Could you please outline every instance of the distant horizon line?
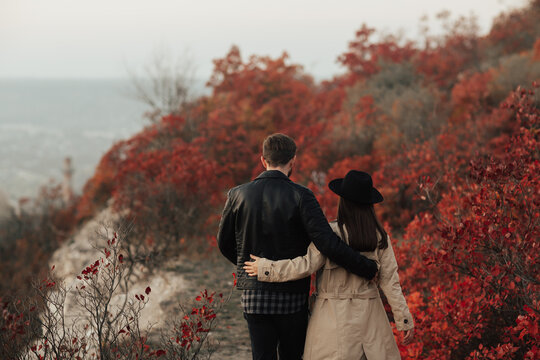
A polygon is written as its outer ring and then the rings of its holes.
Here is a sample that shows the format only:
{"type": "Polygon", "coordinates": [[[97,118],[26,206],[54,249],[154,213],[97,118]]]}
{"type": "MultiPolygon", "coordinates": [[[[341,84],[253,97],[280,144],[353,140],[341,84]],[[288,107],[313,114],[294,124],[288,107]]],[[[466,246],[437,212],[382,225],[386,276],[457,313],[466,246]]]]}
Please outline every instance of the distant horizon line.
{"type": "MultiPolygon", "coordinates": [[[[124,81],[130,81],[133,79],[127,75],[122,77],[118,76],[108,76],[88,77],[80,76],[82,77],[64,76],[10,76],[6,76],[0,75],[0,81],[12,81],[16,80],[18,81],[33,80],[56,81],[101,81],[105,80],[124,81]]],[[[328,74],[320,76],[313,74],[308,71],[304,70],[305,74],[311,76],[314,80],[318,82],[326,80],[330,80],[336,76],[342,75],[345,71],[328,74]]],[[[193,81],[204,82],[206,84],[210,79],[211,75],[204,78],[201,76],[195,76],[193,81]]]]}
{"type": "MultiPolygon", "coordinates": [[[[55,76],[0,76],[0,81],[5,80],[97,80],[95,81],[104,80],[131,80],[132,78],[128,76],[122,77],[116,76],[112,76],[104,77],[106,76],[94,77],[73,77],[67,76],[65,77],[55,76]]],[[[195,80],[203,80],[199,77],[196,77],[195,80]]]]}

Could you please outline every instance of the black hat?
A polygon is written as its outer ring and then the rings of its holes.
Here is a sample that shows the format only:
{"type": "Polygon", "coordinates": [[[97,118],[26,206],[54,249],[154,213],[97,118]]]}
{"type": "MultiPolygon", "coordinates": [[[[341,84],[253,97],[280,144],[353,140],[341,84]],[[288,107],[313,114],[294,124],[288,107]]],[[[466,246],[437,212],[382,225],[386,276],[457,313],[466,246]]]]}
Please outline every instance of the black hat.
{"type": "Polygon", "coordinates": [[[383,201],[383,197],[378,190],[374,188],[371,176],[366,172],[351,170],[346,174],[345,178],[340,178],[330,181],[328,186],[333,192],[346,199],[358,204],[371,204],[378,203],[383,201]]]}

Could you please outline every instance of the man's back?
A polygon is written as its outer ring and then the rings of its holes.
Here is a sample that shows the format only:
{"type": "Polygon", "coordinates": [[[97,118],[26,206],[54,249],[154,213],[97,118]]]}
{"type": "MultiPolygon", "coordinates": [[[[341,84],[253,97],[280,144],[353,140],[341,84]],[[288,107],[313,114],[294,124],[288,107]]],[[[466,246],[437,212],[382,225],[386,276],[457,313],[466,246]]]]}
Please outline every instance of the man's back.
{"type": "MultiPolygon", "coordinates": [[[[225,236],[234,234],[236,249],[236,257],[233,261],[234,253],[230,252],[230,260],[238,264],[238,289],[264,289],[276,291],[299,292],[307,292],[309,288],[309,279],[304,279],[292,282],[282,283],[261,283],[254,278],[246,275],[242,267],[243,263],[249,260],[249,254],[255,254],[276,260],[296,257],[306,253],[310,240],[303,223],[300,208],[304,193],[310,190],[293,182],[284,174],[276,169],[264,172],[252,182],[244,184],[232,189],[229,193],[229,224],[221,226],[218,236],[220,240],[225,236]]],[[[223,241],[219,241],[220,246],[224,245],[223,241]]]]}

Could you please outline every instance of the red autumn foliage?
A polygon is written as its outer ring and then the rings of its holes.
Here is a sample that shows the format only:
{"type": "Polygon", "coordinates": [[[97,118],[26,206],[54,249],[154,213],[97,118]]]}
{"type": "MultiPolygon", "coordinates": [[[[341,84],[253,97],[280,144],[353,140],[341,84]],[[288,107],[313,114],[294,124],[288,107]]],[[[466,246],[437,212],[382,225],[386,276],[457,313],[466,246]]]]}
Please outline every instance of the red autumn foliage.
{"type": "MultiPolygon", "coordinates": [[[[198,359],[207,358],[215,349],[214,340],[208,338],[208,334],[215,328],[218,315],[221,309],[230,299],[222,294],[210,293],[204,289],[194,302],[201,304],[180,316],[171,316],[171,327],[162,330],[161,341],[149,341],[150,328],[143,330],[140,321],[142,311],[150,299],[141,294],[135,294],[136,303],[127,298],[131,272],[129,265],[119,261],[119,253],[123,248],[116,233],[113,238],[107,241],[107,246],[101,250],[104,255],[81,271],[74,287],[76,294],[76,304],[70,306],[77,306],[84,316],[78,317],[69,316],[65,311],[69,292],[74,289],[65,286],[64,282],[55,279],[51,272],[32,287],[37,296],[11,301],[0,297],[0,358],[21,360],[35,358],[44,360],[63,359],[109,359],[146,360],[163,357],[167,359],[198,359]],[[125,300],[113,305],[112,299],[124,296],[125,300]]],[[[148,297],[152,291],[149,286],[144,291],[148,297]]],[[[180,303],[180,310],[184,310],[184,306],[180,303]]]]}
{"type": "Polygon", "coordinates": [[[152,125],[136,136],[115,146],[118,159],[115,170],[114,184],[109,195],[114,199],[113,207],[128,222],[132,223],[135,236],[130,240],[132,244],[130,257],[145,256],[154,253],[175,253],[186,245],[182,241],[185,237],[205,239],[208,231],[207,220],[213,214],[212,210],[223,200],[223,194],[220,185],[227,175],[218,166],[216,162],[205,156],[200,147],[200,140],[189,143],[183,140],[185,119],[178,116],[167,116],[159,123],[152,125]]]}
{"type": "Polygon", "coordinates": [[[338,60],[342,65],[346,66],[349,72],[347,82],[352,83],[359,80],[367,78],[379,72],[383,62],[391,62],[400,63],[406,61],[417,53],[417,51],[412,42],[408,41],[402,45],[397,37],[389,35],[378,41],[373,41],[370,39],[375,32],[375,28],[370,28],[364,23],[361,28],[356,32],[354,40],[349,43],[348,51],[341,55],[338,60]]]}
{"type": "Polygon", "coordinates": [[[93,217],[97,212],[105,207],[107,202],[110,198],[114,187],[115,177],[117,173],[117,169],[120,159],[119,149],[121,142],[113,146],[101,159],[91,179],[88,180],[83,189],[83,193],[77,205],[77,220],[80,222],[93,217]]]}
{"type": "Polygon", "coordinates": [[[20,201],[20,214],[12,216],[0,222],[0,276],[4,279],[0,283],[0,295],[6,299],[15,295],[23,297],[27,295],[30,289],[32,278],[49,270],[47,261],[52,254],[67,238],[76,224],[76,203],[65,204],[62,198],[61,185],[53,183],[41,188],[36,199],[25,199],[20,201]]]}
{"type": "Polygon", "coordinates": [[[538,303],[539,277],[537,257],[540,233],[540,218],[538,132],[539,113],[537,100],[526,91],[522,90],[515,93],[500,111],[509,111],[508,121],[514,123],[516,131],[510,136],[504,133],[500,139],[505,145],[479,155],[471,160],[465,172],[456,173],[444,179],[446,189],[436,196],[432,194],[440,185],[424,184],[424,194],[440,199],[432,210],[419,215],[408,226],[402,245],[397,252],[399,264],[404,265],[404,286],[417,295],[408,302],[416,302],[416,316],[423,345],[422,354],[428,358],[447,359],[454,358],[534,358],[539,355],[535,345],[540,340],[534,326],[526,328],[522,321],[538,320],[538,303]],[[423,262],[415,264],[414,257],[423,258],[423,262]],[[521,330],[522,337],[515,336],[521,330]]]}
{"type": "Polygon", "coordinates": [[[538,31],[540,26],[538,20],[540,13],[540,1],[536,0],[531,0],[529,6],[520,9],[516,9],[502,14],[495,20],[487,39],[492,48],[496,51],[498,55],[512,54],[530,49],[538,38],[538,31]]]}
{"type": "Polygon", "coordinates": [[[287,64],[287,53],[275,60],[268,57],[250,57],[248,61],[244,62],[237,47],[233,47],[224,59],[214,60],[215,68],[209,84],[213,89],[213,96],[201,99],[198,109],[206,119],[200,125],[202,145],[206,154],[217,161],[232,177],[231,185],[247,181],[261,170],[259,159],[263,139],[269,134],[275,132],[284,132],[294,137],[306,156],[300,170],[309,171],[314,166],[309,155],[317,153],[318,146],[325,145],[318,142],[327,124],[320,121],[324,111],[322,99],[316,97],[317,93],[311,77],[307,76],[299,65],[287,64]]]}
{"type": "Polygon", "coordinates": [[[420,74],[424,75],[428,79],[435,82],[439,86],[445,88],[452,86],[462,71],[469,69],[477,70],[482,60],[483,52],[483,43],[481,38],[477,35],[478,27],[474,18],[459,17],[457,20],[452,20],[449,12],[443,11],[437,15],[446,31],[442,36],[426,36],[424,47],[418,54],[418,56],[414,61],[420,74]]]}

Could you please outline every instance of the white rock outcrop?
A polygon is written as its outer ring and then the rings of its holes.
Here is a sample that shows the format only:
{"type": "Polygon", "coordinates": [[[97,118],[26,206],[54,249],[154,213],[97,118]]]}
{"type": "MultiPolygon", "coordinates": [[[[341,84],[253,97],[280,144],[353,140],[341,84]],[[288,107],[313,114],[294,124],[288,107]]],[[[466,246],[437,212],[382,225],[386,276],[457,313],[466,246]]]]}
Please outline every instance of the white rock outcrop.
{"type": "MultiPolygon", "coordinates": [[[[96,217],[87,223],[54,253],[50,261],[50,266],[54,266],[54,275],[64,281],[69,291],[66,301],[64,315],[66,319],[71,319],[76,322],[86,317],[84,311],[78,303],[76,298],[77,294],[75,287],[78,281],[76,277],[81,274],[82,270],[104,256],[98,249],[105,247],[107,238],[98,235],[98,233],[108,233],[112,236],[114,230],[110,226],[116,219],[116,215],[108,208],[99,213],[96,217]]],[[[148,285],[151,289],[149,300],[141,314],[140,323],[142,330],[151,324],[153,328],[163,328],[174,312],[187,286],[188,282],[183,275],[177,272],[166,270],[174,268],[174,263],[164,264],[150,274],[142,268],[135,268],[129,288],[129,294],[121,293],[115,294],[110,304],[113,310],[124,302],[126,296],[130,299],[135,300],[135,294],[143,294],[148,285]]]]}

